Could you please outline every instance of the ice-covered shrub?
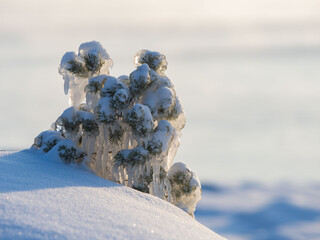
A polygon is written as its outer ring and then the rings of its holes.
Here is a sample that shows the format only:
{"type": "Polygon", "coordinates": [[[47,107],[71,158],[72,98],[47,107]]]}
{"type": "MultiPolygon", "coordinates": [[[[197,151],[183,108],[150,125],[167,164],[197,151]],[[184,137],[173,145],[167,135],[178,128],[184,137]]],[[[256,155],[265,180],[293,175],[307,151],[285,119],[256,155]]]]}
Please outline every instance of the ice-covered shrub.
{"type": "Polygon", "coordinates": [[[180,143],[181,131],[185,124],[185,118],[182,106],[171,81],[164,73],[167,68],[166,58],[162,53],[145,50],[139,51],[134,58],[135,70],[128,75],[117,77],[109,75],[109,69],[113,63],[105,49],[96,41],[81,44],[77,53],[68,51],[63,57],[59,67],[59,73],[63,76],[65,92],[69,97],[71,107],[65,110],[55,122],[51,130],[42,133],[36,137],[33,148],[45,152],[56,151],[63,162],[68,163],[84,163],[98,175],[102,177],[159,197],[172,203],[192,215],[201,196],[201,186],[196,174],[184,164],[180,163],[173,164],[173,160],[180,143]]]}

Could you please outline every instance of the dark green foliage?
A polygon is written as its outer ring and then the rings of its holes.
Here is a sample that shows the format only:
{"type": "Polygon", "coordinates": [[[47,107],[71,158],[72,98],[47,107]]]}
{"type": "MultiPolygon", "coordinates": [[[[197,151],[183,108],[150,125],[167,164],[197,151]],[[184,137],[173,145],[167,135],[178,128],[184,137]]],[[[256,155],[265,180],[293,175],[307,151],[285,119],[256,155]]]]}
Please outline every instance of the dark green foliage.
{"type": "Polygon", "coordinates": [[[124,89],[119,89],[114,95],[110,102],[110,105],[113,109],[118,110],[123,110],[128,107],[129,103],[129,100],[128,95],[124,89]]]}
{"type": "Polygon", "coordinates": [[[125,85],[123,83],[116,81],[118,80],[114,77],[109,76],[107,80],[106,80],[107,82],[103,88],[101,89],[100,96],[103,97],[113,97],[117,91],[121,90],[122,89],[126,89],[125,85]]]}
{"type": "Polygon", "coordinates": [[[118,152],[114,157],[114,164],[116,167],[121,166],[125,166],[126,164],[126,159],[128,155],[129,151],[130,150],[122,150],[118,152]]]}
{"type": "Polygon", "coordinates": [[[173,134],[174,132],[171,123],[166,120],[159,120],[158,124],[153,133],[151,140],[149,140],[147,146],[147,150],[153,155],[159,155],[162,153],[167,152],[168,146],[170,146],[174,136],[173,134]]]}
{"type": "Polygon", "coordinates": [[[145,193],[149,193],[149,189],[148,185],[144,182],[140,183],[140,181],[137,185],[133,185],[132,188],[141,192],[145,193]]]}
{"type": "Polygon", "coordinates": [[[105,62],[96,54],[92,54],[90,53],[83,56],[83,58],[85,63],[85,67],[86,67],[88,71],[95,73],[99,73],[101,68],[104,64],[105,62]]]}
{"type": "Polygon", "coordinates": [[[76,155],[77,151],[74,147],[68,147],[64,145],[60,145],[58,149],[59,155],[63,162],[66,162],[64,163],[68,164],[75,161],[76,159],[77,153],[76,155]]]}
{"type": "Polygon", "coordinates": [[[138,63],[142,64],[145,63],[152,69],[156,71],[165,71],[167,68],[167,63],[166,59],[164,55],[158,52],[154,52],[146,50],[144,50],[140,52],[138,60],[138,63]]]}
{"type": "Polygon", "coordinates": [[[130,125],[132,128],[134,134],[141,137],[146,137],[148,132],[148,129],[146,128],[141,125],[130,125]]]}
{"type": "Polygon", "coordinates": [[[101,87],[101,83],[100,83],[96,81],[89,81],[89,84],[85,87],[85,91],[96,94],[98,93],[99,90],[100,92],[101,87]]]}
{"type": "Polygon", "coordinates": [[[41,133],[34,139],[34,144],[31,146],[38,149],[42,148],[41,149],[45,152],[49,152],[57,143],[63,139],[63,138],[60,133],[59,133],[55,131],[52,131],[48,130],[50,131],[45,131],[41,133]]]}
{"type": "Polygon", "coordinates": [[[37,136],[34,140],[34,142],[32,146],[33,147],[37,149],[41,148],[43,143],[43,135],[41,134],[37,136]]]}
{"type": "MultiPolygon", "coordinates": [[[[193,189],[190,184],[190,180],[192,179],[192,174],[189,170],[187,174],[185,171],[177,171],[170,180],[170,182],[173,188],[177,189],[175,190],[179,189],[184,194],[188,194],[192,193],[193,189]],[[178,188],[177,187],[178,185],[178,188]]],[[[175,191],[176,196],[180,196],[181,194],[177,191],[175,191]]]]}
{"type": "Polygon", "coordinates": [[[99,74],[101,68],[104,64],[105,63],[97,54],[93,54],[89,53],[82,56],[84,63],[81,62],[74,59],[69,61],[68,62],[70,66],[66,69],[77,77],[83,78],[87,78],[89,75],[89,73],[95,74],[99,74]]]}
{"type": "Polygon", "coordinates": [[[58,149],[59,156],[64,163],[69,164],[73,162],[77,163],[81,163],[83,160],[85,156],[85,153],[78,150],[75,147],[71,146],[64,145],[60,145],[58,149]]]}
{"type": "MultiPolygon", "coordinates": [[[[176,98],[173,108],[170,110],[166,116],[166,119],[171,120],[173,120],[179,117],[179,115],[183,112],[181,104],[179,98],[176,98]]],[[[182,128],[185,126],[183,125],[181,128],[182,128]]]]}
{"type": "Polygon", "coordinates": [[[153,180],[153,175],[152,168],[149,175],[148,175],[146,171],[145,171],[143,175],[139,176],[138,180],[138,184],[132,186],[132,188],[133,188],[141,192],[148,193],[150,192],[149,187],[150,184],[153,180]]]}
{"type": "Polygon", "coordinates": [[[168,118],[173,117],[173,107],[171,106],[167,108],[163,105],[160,105],[158,109],[158,115],[164,117],[166,119],[170,119],[168,118]]]}
{"type": "Polygon", "coordinates": [[[166,131],[164,132],[169,133],[173,131],[173,128],[170,122],[166,120],[160,120],[158,123],[157,127],[155,128],[155,132],[160,131],[166,131]]]}
{"type": "Polygon", "coordinates": [[[138,105],[137,103],[129,112],[127,118],[128,123],[131,125],[136,125],[136,124],[144,121],[144,119],[145,113],[143,108],[142,105],[138,105]]]}
{"type": "Polygon", "coordinates": [[[31,147],[32,148],[34,148],[39,149],[38,144],[38,142],[36,141],[40,140],[36,138],[35,137],[34,142],[31,147]]]}
{"type": "Polygon", "coordinates": [[[99,133],[99,128],[98,124],[95,120],[89,119],[84,119],[82,123],[82,127],[85,132],[93,135],[98,135],[99,133]]]}
{"type": "Polygon", "coordinates": [[[149,109],[146,105],[137,104],[133,106],[133,107],[128,113],[126,119],[127,123],[129,124],[132,129],[133,133],[137,136],[144,137],[153,129],[153,123],[151,114],[149,109]]]}
{"type": "Polygon", "coordinates": [[[120,144],[123,138],[124,132],[124,130],[119,124],[115,129],[111,130],[111,128],[109,128],[109,140],[112,144],[116,145],[120,144]]]}
{"type": "Polygon", "coordinates": [[[182,171],[178,171],[180,172],[177,172],[174,174],[172,179],[170,180],[172,184],[174,184],[183,185],[186,180],[186,176],[184,172],[182,171]]]}
{"type": "Polygon", "coordinates": [[[77,121],[70,121],[67,119],[63,117],[59,117],[55,124],[56,126],[56,131],[60,132],[63,136],[66,136],[67,133],[77,133],[79,131],[79,127],[80,123],[77,121]]]}
{"type": "Polygon", "coordinates": [[[135,96],[135,95],[139,96],[143,92],[149,87],[150,83],[148,83],[145,76],[140,76],[136,78],[133,78],[131,74],[130,76],[130,80],[131,84],[129,87],[131,94],[135,96]]]}
{"type": "Polygon", "coordinates": [[[82,135],[81,135],[78,140],[78,146],[81,146],[83,138],[82,135]]]}
{"type": "Polygon", "coordinates": [[[102,123],[109,124],[113,123],[117,118],[117,115],[113,112],[108,112],[102,111],[102,107],[103,106],[99,105],[95,108],[95,113],[97,117],[97,120],[102,123]]]}
{"type": "Polygon", "coordinates": [[[44,143],[45,147],[43,149],[44,152],[48,152],[58,143],[58,139],[54,139],[50,141],[47,141],[44,143]]]}
{"type": "Polygon", "coordinates": [[[176,103],[173,108],[166,114],[166,119],[171,120],[176,119],[179,115],[178,108],[177,110],[176,103]]]}
{"type": "MultiPolygon", "coordinates": [[[[149,107],[152,111],[150,112],[154,115],[156,111],[157,115],[156,113],[156,119],[160,119],[173,120],[178,118],[181,112],[181,109],[178,108],[176,102],[174,105],[169,108],[164,108],[164,107],[160,105],[158,108],[159,109],[149,107]]],[[[183,125],[182,129],[184,127],[183,125]]]]}
{"type": "Polygon", "coordinates": [[[132,166],[136,164],[144,164],[146,161],[148,157],[148,152],[141,147],[137,147],[137,148],[132,149],[130,153],[129,154],[127,163],[132,166]]]}
{"type": "Polygon", "coordinates": [[[114,115],[107,114],[104,112],[97,112],[97,119],[100,120],[98,121],[106,124],[110,124],[112,123],[116,120],[116,116],[114,115]]]}
{"type": "Polygon", "coordinates": [[[151,153],[149,154],[156,155],[161,154],[162,152],[162,148],[163,144],[160,140],[156,139],[153,139],[148,142],[147,150],[151,153]]]}
{"type": "Polygon", "coordinates": [[[115,165],[118,166],[123,165],[121,166],[127,167],[127,166],[131,167],[139,165],[142,165],[147,161],[148,157],[148,151],[147,151],[141,147],[137,147],[133,149],[127,149],[119,151],[114,158],[115,160],[115,165]]]}
{"type": "Polygon", "coordinates": [[[88,76],[88,72],[84,65],[82,63],[75,60],[70,60],[68,62],[70,66],[67,70],[77,77],[83,78],[87,78],[88,76]]]}
{"type": "Polygon", "coordinates": [[[189,170],[187,173],[184,171],[179,171],[175,173],[174,174],[169,180],[172,187],[171,192],[172,196],[173,195],[177,202],[180,202],[182,196],[187,196],[191,194],[195,189],[197,187],[191,187],[190,182],[192,178],[192,174],[189,170]]]}
{"type": "Polygon", "coordinates": [[[130,80],[130,84],[129,89],[132,95],[133,96],[138,97],[149,87],[152,82],[150,80],[150,69],[147,64],[144,64],[140,66],[130,74],[129,78],[130,80]]]}
{"type": "MultiPolygon", "coordinates": [[[[134,185],[131,187],[137,190],[145,193],[149,193],[149,186],[152,181],[153,183],[153,169],[151,166],[150,172],[148,175],[145,168],[145,173],[144,171],[143,175],[139,176],[138,180],[138,184],[136,185],[134,185]]],[[[161,182],[163,182],[166,176],[167,172],[161,167],[160,168],[160,175],[159,177],[161,182]]]]}

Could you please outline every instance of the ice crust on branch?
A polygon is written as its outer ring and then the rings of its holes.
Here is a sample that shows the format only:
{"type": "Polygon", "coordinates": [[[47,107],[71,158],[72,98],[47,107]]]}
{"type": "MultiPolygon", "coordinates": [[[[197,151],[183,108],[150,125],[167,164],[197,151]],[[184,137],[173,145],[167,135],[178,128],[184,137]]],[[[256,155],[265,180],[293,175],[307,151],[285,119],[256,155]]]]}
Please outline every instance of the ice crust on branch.
{"type": "Polygon", "coordinates": [[[69,101],[70,105],[75,106],[80,104],[85,98],[85,94],[84,89],[88,83],[87,80],[95,76],[102,74],[109,74],[109,69],[114,64],[106,51],[101,44],[95,41],[84,43],[80,45],[77,55],[75,52],[67,52],[63,57],[60,64],[59,69],[59,73],[62,75],[65,82],[64,87],[65,94],[69,94],[69,101]]]}
{"type": "Polygon", "coordinates": [[[166,183],[168,187],[168,191],[169,195],[168,197],[168,201],[179,207],[187,212],[192,216],[195,210],[196,204],[201,198],[201,185],[199,180],[195,172],[190,169],[186,164],[179,162],[174,164],[173,164],[167,174],[166,183]]]}
{"type": "Polygon", "coordinates": [[[168,201],[182,209],[192,216],[196,205],[201,197],[201,186],[198,177],[189,167],[182,163],[172,163],[180,143],[181,131],[185,124],[185,116],[182,106],[171,81],[164,73],[167,68],[167,59],[162,53],[145,50],[140,50],[134,57],[135,70],[128,75],[117,77],[109,75],[109,69],[113,63],[109,55],[99,42],[91,41],[80,45],[78,52],[67,52],[62,58],[59,68],[59,73],[63,76],[65,93],[69,95],[69,102],[71,106],[64,111],[53,124],[51,130],[42,132],[36,137],[32,148],[46,153],[55,151],[64,163],[84,163],[99,176],[156,196],[168,201]]]}

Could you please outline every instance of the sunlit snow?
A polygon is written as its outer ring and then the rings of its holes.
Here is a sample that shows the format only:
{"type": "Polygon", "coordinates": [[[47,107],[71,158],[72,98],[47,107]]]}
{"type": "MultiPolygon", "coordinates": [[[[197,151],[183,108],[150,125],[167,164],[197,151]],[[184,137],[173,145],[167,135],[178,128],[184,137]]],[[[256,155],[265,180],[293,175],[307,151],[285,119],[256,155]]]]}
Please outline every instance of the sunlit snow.
{"type": "Polygon", "coordinates": [[[75,164],[66,165],[49,152],[46,156],[33,149],[11,154],[0,152],[0,167],[0,239],[122,239],[188,239],[192,240],[197,239],[220,240],[224,239],[199,223],[183,211],[169,203],[158,198],[111,182],[95,175],[84,165],[80,166],[75,164]]]}

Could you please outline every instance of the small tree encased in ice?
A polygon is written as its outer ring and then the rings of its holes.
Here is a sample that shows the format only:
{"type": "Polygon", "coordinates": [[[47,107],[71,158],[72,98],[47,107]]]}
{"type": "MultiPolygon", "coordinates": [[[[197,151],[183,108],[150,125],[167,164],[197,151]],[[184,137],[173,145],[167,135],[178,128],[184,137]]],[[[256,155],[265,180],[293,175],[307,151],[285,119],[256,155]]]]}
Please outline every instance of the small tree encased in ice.
{"type": "Polygon", "coordinates": [[[171,81],[164,73],[167,68],[166,58],[162,53],[145,50],[139,51],[134,58],[135,70],[128,75],[123,75],[117,78],[109,75],[109,69],[113,63],[107,52],[99,42],[92,41],[80,45],[78,53],[68,52],[63,56],[58,72],[63,76],[65,93],[69,95],[70,108],[66,109],[53,125],[51,130],[42,132],[36,137],[32,148],[37,149],[46,153],[56,151],[63,162],[67,163],[84,163],[98,175],[107,179],[156,196],[168,201],[182,209],[192,216],[196,205],[201,197],[201,187],[199,179],[189,167],[182,163],[172,163],[180,143],[181,131],[185,124],[185,118],[182,106],[171,81]]]}

